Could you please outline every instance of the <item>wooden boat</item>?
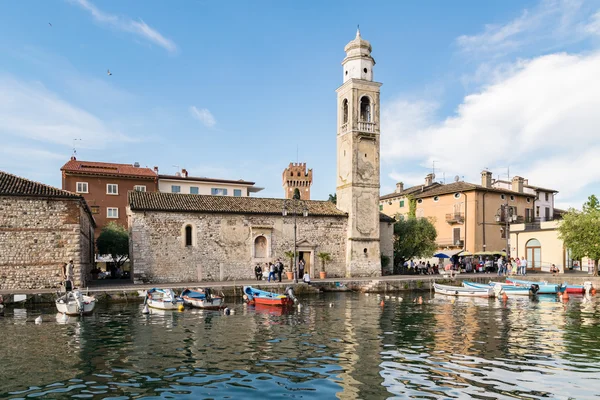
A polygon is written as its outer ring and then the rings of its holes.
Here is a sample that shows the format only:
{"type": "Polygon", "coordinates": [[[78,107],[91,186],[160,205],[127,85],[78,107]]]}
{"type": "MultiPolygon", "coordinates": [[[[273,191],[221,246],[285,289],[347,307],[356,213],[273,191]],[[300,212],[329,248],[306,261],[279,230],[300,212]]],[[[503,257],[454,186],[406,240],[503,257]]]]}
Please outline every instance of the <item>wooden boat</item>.
{"type": "Polygon", "coordinates": [[[252,304],[258,304],[276,306],[290,306],[294,304],[295,299],[293,291],[290,287],[286,288],[285,293],[287,294],[280,294],[256,289],[250,286],[244,286],[243,290],[244,292],[244,299],[247,303],[252,304]]]}
{"type": "Polygon", "coordinates": [[[545,282],[540,282],[520,280],[514,279],[509,277],[507,280],[508,283],[512,283],[518,286],[524,286],[529,287],[534,284],[539,285],[539,290],[537,294],[555,294],[559,292],[564,292],[566,288],[566,285],[556,284],[552,284],[545,282]]]}
{"type": "Polygon", "coordinates": [[[455,296],[483,297],[492,297],[496,296],[496,294],[493,287],[489,286],[485,288],[463,287],[442,285],[434,283],[434,292],[446,295],[455,296]]]}
{"type": "Polygon", "coordinates": [[[68,315],[75,315],[88,314],[92,312],[96,304],[96,299],[91,296],[84,295],[78,290],[69,291],[57,299],[55,303],[58,311],[60,313],[68,315]]]}
{"type": "Polygon", "coordinates": [[[531,285],[530,287],[522,286],[518,286],[513,284],[509,284],[497,282],[491,282],[488,284],[476,283],[468,281],[463,281],[463,286],[467,287],[482,288],[486,288],[498,286],[508,295],[521,295],[525,296],[538,294],[539,286],[537,285],[531,285]]]}
{"type": "Polygon", "coordinates": [[[184,304],[192,307],[204,309],[220,309],[225,307],[223,297],[213,295],[212,290],[208,288],[206,289],[197,288],[192,290],[187,288],[180,294],[184,304]]]}
{"type": "Polygon", "coordinates": [[[176,296],[175,292],[171,289],[165,289],[153,288],[149,290],[148,289],[145,300],[145,304],[153,308],[164,310],[177,310],[181,307],[183,307],[183,301],[180,297],[176,296]]]}

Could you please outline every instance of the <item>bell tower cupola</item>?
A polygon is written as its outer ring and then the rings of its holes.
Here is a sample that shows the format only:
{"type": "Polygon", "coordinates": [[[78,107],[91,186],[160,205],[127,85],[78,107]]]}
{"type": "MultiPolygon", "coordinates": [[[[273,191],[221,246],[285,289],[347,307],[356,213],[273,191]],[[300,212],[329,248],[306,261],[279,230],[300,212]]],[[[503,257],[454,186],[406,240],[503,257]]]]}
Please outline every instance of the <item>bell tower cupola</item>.
{"type": "Polygon", "coordinates": [[[356,37],[345,46],[346,57],[342,62],[344,78],[343,76],[343,83],[350,79],[358,79],[370,81],[373,81],[373,68],[375,64],[375,60],[371,56],[372,47],[370,43],[362,38],[359,30],[357,27],[356,37]]]}

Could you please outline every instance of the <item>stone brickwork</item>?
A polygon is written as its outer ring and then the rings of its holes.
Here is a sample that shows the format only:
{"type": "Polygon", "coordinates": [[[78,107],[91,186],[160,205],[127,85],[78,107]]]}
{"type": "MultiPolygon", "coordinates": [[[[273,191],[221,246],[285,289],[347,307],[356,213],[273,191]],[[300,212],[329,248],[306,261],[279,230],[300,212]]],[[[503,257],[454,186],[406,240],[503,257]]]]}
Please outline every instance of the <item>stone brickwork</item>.
{"type": "MultiPolygon", "coordinates": [[[[293,250],[293,217],[270,215],[219,214],[151,211],[129,211],[131,257],[133,264],[133,276],[136,283],[149,282],[153,283],[250,279],[254,278],[254,265],[259,262],[263,263],[281,258],[287,270],[290,262],[284,255],[285,251],[293,250]],[[188,225],[192,227],[193,238],[191,247],[185,245],[185,230],[188,225]],[[266,241],[267,250],[263,248],[266,241]]],[[[297,219],[297,243],[304,249],[314,251],[312,259],[317,260],[316,253],[327,252],[333,257],[325,269],[329,277],[346,277],[346,240],[347,218],[343,216],[299,217],[297,219]]],[[[313,277],[318,276],[319,268],[315,267],[311,272],[313,277]]]]}
{"type": "Polygon", "coordinates": [[[90,215],[84,210],[82,199],[55,199],[39,197],[0,196],[0,290],[52,288],[58,286],[61,281],[60,269],[63,263],[73,259],[75,266],[74,273],[76,286],[84,285],[92,267],[93,251],[93,239],[94,230],[90,215]]]}

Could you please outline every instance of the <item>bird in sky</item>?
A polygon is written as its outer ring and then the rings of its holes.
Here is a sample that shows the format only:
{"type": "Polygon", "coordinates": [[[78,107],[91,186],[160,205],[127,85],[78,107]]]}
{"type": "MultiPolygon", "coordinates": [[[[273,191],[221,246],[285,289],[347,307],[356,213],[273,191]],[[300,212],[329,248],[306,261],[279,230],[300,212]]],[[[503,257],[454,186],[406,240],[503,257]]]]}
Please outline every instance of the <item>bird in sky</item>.
{"type": "Polygon", "coordinates": [[[109,76],[113,75],[112,74],[108,68],[107,73],[107,75],[109,76]]]}
{"type": "Polygon", "coordinates": [[[48,23],[51,28],[52,26],[52,24],[50,23],[48,23]]]}

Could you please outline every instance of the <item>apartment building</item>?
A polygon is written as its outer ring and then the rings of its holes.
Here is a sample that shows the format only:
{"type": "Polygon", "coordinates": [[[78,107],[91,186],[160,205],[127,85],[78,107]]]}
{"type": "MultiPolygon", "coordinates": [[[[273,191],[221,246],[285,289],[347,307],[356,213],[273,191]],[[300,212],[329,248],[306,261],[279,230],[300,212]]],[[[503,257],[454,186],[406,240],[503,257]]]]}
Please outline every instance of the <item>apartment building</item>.
{"type": "Polygon", "coordinates": [[[196,194],[205,195],[243,197],[249,197],[251,193],[255,193],[260,192],[263,188],[255,186],[255,182],[246,181],[241,179],[239,180],[232,180],[201,177],[193,177],[189,176],[188,172],[185,168],[173,175],[158,175],[158,167],[154,167],[154,171],[158,178],[158,191],[166,193],[196,194]]]}
{"type": "Polygon", "coordinates": [[[126,208],[128,204],[127,199],[127,192],[131,190],[154,192],[158,190],[158,178],[152,169],[140,167],[139,163],[125,164],[85,161],[77,160],[74,156],[61,168],[62,176],[62,189],[79,194],[85,199],[96,221],[95,237],[97,238],[105,225],[112,221],[127,227],[126,208]]]}
{"type": "Polygon", "coordinates": [[[518,223],[533,222],[535,218],[536,198],[540,192],[545,202],[545,193],[552,194],[552,200],[556,191],[532,187],[526,189],[525,180],[520,177],[514,177],[509,188],[493,181],[491,172],[484,170],[481,174],[481,185],[459,181],[448,184],[434,182],[432,173],[426,176],[424,184],[404,189],[403,183],[398,183],[395,192],[380,197],[380,211],[392,217],[403,218],[407,217],[410,209],[410,202],[414,200],[416,217],[431,219],[438,233],[437,242],[440,250],[450,250],[456,252],[466,250],[473,253],[484,251],[504,251],[507,246],[507,225],[510,231],[510,224],[518,223]]]}

